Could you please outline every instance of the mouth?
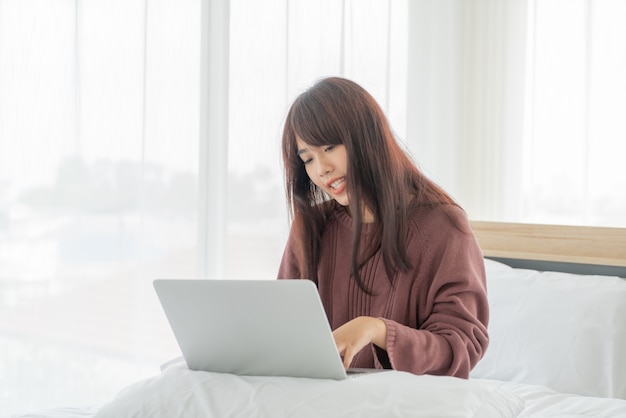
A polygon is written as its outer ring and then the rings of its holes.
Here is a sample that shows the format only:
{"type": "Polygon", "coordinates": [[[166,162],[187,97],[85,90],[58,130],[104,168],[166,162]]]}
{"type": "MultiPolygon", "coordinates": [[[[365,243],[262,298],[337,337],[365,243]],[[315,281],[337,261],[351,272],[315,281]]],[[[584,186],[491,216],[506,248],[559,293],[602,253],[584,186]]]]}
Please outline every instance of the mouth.
{"type": "Polygon", "coordinates": [[[335,193],[340,193],[345,189],[346,185],[346,178],[344,177],[339,177],[341,178],[329,180],[326,184],[326,185],[329,189],[335,193]]]}
{"type": "Polygon", "coordinates": [[[336,190],[342,187],[344,184],[346,180],[346,178],[344,177],[340,177],[342,178],[332,180],[326,183],[327,187],[331,188],[332,190],[336,190]]]}

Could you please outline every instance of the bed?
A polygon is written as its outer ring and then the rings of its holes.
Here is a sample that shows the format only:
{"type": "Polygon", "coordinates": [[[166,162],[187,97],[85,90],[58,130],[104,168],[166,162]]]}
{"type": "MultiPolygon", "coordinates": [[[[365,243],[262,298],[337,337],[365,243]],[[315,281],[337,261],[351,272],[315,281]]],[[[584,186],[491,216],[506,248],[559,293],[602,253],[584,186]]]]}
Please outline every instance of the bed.
{"type": "Polygon", "coordinates": [[[14,417],[68,418],[213,416],[218,417],[316,417],[321,416],[344,417],[364,416],[405,417],[626,417],[626,279],[626,229],[537,225],[487,222],[473,222],[472,226],[485,256],[491,314],[489,328],[491,339],[489,350],[467,380],[448,377],[420,376],[394,371],[372,374],[342,381],[272,377],[243,377],[225,374],[189,371],[182,362],[169,365],[159,374],[121,389],[117,396],[106,404],[84,408],[62,408],[18,415],[14,417]]]}

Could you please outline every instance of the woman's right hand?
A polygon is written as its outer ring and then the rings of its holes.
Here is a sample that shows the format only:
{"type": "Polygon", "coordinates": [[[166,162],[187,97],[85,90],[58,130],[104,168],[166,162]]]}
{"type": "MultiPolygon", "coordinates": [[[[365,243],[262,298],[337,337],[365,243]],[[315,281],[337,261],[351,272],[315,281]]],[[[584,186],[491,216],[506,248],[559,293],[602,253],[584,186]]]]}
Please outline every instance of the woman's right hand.
{"type": "Polygon", "coordinates": [[[364,347],[368,344],[372,343],[385,350],[386,348],[386,326],[385,322],[378,318],[362,316],[353,319],[338,328],[332,333],[339,353],[342,357],[344,366],[347,369],[350,365],[355,355],[364,347]]]}

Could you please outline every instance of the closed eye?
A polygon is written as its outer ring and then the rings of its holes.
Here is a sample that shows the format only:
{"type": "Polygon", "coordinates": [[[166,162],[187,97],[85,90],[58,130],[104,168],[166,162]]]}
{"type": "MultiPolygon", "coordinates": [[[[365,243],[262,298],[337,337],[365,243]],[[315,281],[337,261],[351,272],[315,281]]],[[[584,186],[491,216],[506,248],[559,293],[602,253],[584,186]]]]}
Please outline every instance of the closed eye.
{"type": "Polygon", "coordinates": [[[330,145],[324,148],[325,153],[326,152],[332,151],[335,147],[335,145],[330,145]]]}

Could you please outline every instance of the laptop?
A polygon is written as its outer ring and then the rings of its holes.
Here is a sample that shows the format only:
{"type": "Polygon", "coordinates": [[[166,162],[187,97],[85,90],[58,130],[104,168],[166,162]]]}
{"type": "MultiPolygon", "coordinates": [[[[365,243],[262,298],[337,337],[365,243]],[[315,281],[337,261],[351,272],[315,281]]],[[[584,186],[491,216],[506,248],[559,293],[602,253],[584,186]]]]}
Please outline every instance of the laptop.
{"type": "MultiPolygon", "coordinates": [[[[315,284],[308,280],[211,280],[157,279],[153,284],[181,351],[189,369],[243,375],[304,377],[342,380],[348,376],[336,347],[328,321],[315,284]]],[[[349,369],[350,373],[364,373],[376,369],[349,369]]]]}

